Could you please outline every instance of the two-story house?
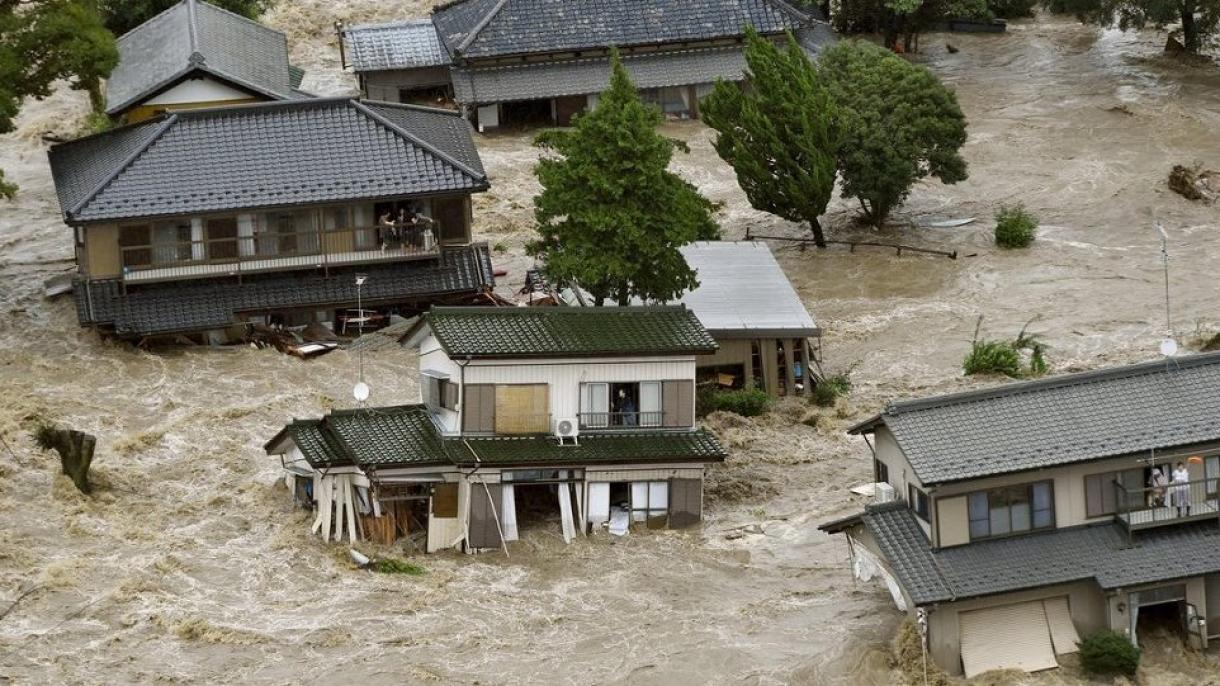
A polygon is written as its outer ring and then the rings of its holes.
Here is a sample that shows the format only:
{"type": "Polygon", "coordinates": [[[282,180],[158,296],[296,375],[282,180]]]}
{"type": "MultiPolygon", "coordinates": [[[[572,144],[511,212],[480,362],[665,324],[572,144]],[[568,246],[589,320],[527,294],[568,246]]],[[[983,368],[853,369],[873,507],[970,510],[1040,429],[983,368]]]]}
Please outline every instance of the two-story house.
{"type": "Polygon", "coordinates": [[[1142,634],[1158,624],[1178,633],[1192,645],[1204,648],[1220,627],[1220,522],[1216,488],[1220,480],[1220,354],[1210,353],[1005,385],[995,388],[890,404],[879,414],[850,429],[872,447],[877,492],[897,498],[819,528],[847,536],[857,577],[882,576],[900,607],[925,620],[929,654],[944,670],[969,676],[1000,667],[1035,670],[1057,667],[1056,654],[1075,652],[1077,639],[1103,629],[1121,631],[1137,644],[1142,634]]]}
{"type": "Polygon", "coordinates": [[[372,98],[413,102],[452,95],[482,131],[505,124],[532,123],[568,124],[572,116],[596,104],[597,95],[608,88],[610,74],[609,47],[618,47],[623,63],[643,96],[671,116],[698,117],[698,100],[708,94],[716,80],[742,81],[745,64],[743,49],[745,27],[751,26],[763,35],[779,41],[790,30],[807,50],[815,52],[834,38],[828,24],[783,0],[596,0],[457,0],[435,7],[429,19],[344,28],[341,32],[343,58],[357,72],[363,93],[372,98]]]}
{"type": "Polygon", "coordinates": [[[286,38],[282,33],[201,0],[182,0],[117,39],[119,61],[106,83],[106,114],[127,123],[136,123],[165,112],[235,104],[298,99],[311,96],[299,90],[304,71],[290,65],[286,38]]]}
{"type": "Polygon", "coordinates": [[[317,321],[340,330],[348,320],[419,312],[436,302],[457,304],[486,294],[494,284],[487,246],[471,244],[471,195],[490,187],[466,121],[452,111],[334,97],[171,112],[134,124],[52,147],[49,156],[59,202],[75,241],[77,269],[74,287],[79,322],[128,339],[189,334],[217,341],[249,322],[304,326],[317,321]],[[357,273],[364,275],[363,294],[357,292],[357,273]]]}
{"type": "Polygon", "coordinates": [[[404,337],[405,346],[419,350],[422,405],[336,411],[319,420],[294,421],[265,445],[268,453],[281,456],[298,501],[317,508],[314,530],[328,536],[373,531],[379,540],[391,541],[412,531],[426,531],[426,551],[454,548],[472,550],[497,549],[516,539],[521,526],[557,520],[564,540],[605,528],[620,534],[631,526],[685,528],[701,520],[703,475],[707,465],[724,460],[725,453],[713,436],[695,425],[695,357],[715,350],[715,342],[690,311],[680,306],[605,308],[434,308],[404,337]]]}

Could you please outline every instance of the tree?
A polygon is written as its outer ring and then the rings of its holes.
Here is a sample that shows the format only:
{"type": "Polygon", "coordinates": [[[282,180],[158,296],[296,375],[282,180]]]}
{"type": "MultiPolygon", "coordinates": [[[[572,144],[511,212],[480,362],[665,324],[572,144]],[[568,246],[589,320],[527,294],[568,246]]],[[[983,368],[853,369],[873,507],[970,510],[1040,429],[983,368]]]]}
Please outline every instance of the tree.
{"type": "Polygon", "coordinates": [[[818,218],[823,213],[833,193],[838,135],[829,92],[807,55],[790,34],[784,50],[748,28],[746,54],[748,88],[721,80],[701,105],[703,119],[718,133],[714,145],[719,155],[734,168],[739,183],[753,207],[793,221],[809,222],[817,246],[825,247],[824,234],[818,218]]]}
{"type": "Polygon", "coordinates": [[[915,182],[930,175],[950,184],[967,179],[967,162],[957,153],[966,140],[966,121],[954,94],[931,73],[874,44],[848,39],[828,48],[819,59],[819,68],[829,86],[832,100],[838,108],[841,130],[837,159],[843,198],[857,198],[867,221],[880,228],[890,211],[904,202],[915,182]]]}
{"type": "Polygon", "coordinates": [[[1191,54],[1198,54],[1215,38],[1220,27],[1220,0],[1058,0],[1054,5],[1054,9],[1075,14],[1080,20],[1108,27],[1117,25],[1122,30],[1139,29],[1149,25],[1162,29],[1180,22],[1182,39],[1180,48],[1191,54]]]}
{"type": "MultiPolygon", "coordinates": [[[[113,36],[104,26],[91,0],[0,0],[0,133],[12,132],[15,120],[26,96],[40,99],[49,95],[55,82],[66,79],[72,88],[88,91],[94,110],[102,108],[101,79],[108,75],[118,60],[113,36]]],[[[5,182],[0,170],[0,196],[11,198],[17,187],[5,182]]]]}
{"type": "Polygon", "coordinates": [[[535,215],[540,236],[526,246],[531,255],[545,260],[544,272],[556,283],[577,283],[588,291],[600,307],[609,297],[624,305],[634,297],[647,301],[669,301],[699,284],[678,248],[693,241],[718,238],[718,229],[711,217],[712,206],[692,185],[666,169],[676,148],[688,152],[686,145],[659,135],[654,128],[663,120],[657,108],[642,103],[616,51],[611,51],[612,73],[609,89],[602,94],[595,110],[577,117],[571,129],[545,132],[537,137],[536,144],[556,154],[540,160],[534,171],[544,189],[535,199],[535,215]]]}
{"type": "MultiPolygon", "coordinates": [[[[177,4],[182,0],[97,0],[107,27],[117,36],[121,36],[131,30],[172,6],[177,4]]],[[[211,4],[252,19],[257,19],[270,4],[269,0],[205,0],[211,4]]]]}

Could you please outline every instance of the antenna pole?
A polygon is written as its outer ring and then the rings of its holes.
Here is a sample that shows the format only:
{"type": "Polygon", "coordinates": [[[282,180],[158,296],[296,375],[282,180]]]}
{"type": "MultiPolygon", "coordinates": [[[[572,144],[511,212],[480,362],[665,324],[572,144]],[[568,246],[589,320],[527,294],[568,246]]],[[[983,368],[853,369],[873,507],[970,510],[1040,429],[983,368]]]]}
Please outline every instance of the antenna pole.
{"type": "Polygon", "coordinates": [[[1162,225],[1158,222],[1156,226],[1161,238],[1161,250],[1163,265],[1165,297],[1165,309],[1166,315],[1167,333],[1171,338],[1173,335],[1173,331],[1171,315],[1170,300],[1169,263],[1169,255],[1167,245],[1167,234],[1162,225]]]}

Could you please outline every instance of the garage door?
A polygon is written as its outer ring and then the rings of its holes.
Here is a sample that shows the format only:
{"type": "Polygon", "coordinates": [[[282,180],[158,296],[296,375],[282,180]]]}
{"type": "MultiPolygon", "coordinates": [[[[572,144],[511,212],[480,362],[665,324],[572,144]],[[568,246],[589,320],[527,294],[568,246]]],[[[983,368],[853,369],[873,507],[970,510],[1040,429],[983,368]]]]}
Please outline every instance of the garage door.
{"type": "Polygon", "coordinates": [[[1030,672],[1058,667],[1043,602],[1035,601],[960,613],[959,618],[961,655],[965,676],[969,678],[987,671],[1002,669],[1018,669],[1030,672]]]}
{"type": "Polygon", "coordinates": [[[1078,652],[1079,637],[1071,618],[1068,600],[1066,596],[1043,600],[1045,611],[1055,653],[1059,655],[1078,652]]]}

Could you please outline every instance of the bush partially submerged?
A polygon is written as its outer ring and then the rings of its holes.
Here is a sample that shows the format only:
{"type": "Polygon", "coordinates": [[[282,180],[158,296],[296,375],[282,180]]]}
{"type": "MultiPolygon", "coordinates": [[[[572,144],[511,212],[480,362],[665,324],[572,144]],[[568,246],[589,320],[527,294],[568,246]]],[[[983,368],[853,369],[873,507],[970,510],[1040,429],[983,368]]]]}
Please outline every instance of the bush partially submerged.
{"type": "Polygon", "coordinates": [[[1020,205],[1001,207],[996,216],[995,240],[997,245],[1003,248],[1022,248],[1030,246],[1034,240],[1038,223],[1037,219],[1020,205]]]}
{"type": "Polygon", "coordinates": [[[761,415],[768,411],[773,403],[773,399],[764,391],[756,388],[722,391],[711,385],[699,387],[696,397],[696,414],[702,417],[717,411],[727,411],[741,416],[752,417],[761,415]]]}
{"type": "Polygon", "coordinates": [[[385,558],[372,561],[369,565],[369,569],[375,572],[386,574],[403,574],[413,576],[421,576],[427,573],[422,566],[403,560],[392,558],[385,558]]]}
{"type": "Polygon", "coordinates": [[[1132,676],[1136,674],[1140,659],[1140,650],[1132,644],[1126,636],[1116,631],[1104,630],[1093,634],[1078,643],[1081,665],[1086,672],[1093,675],[1121,675],[1132,676]]]}
{"type": "Polygon", "coordinates": [[[828,407],[833,406],[838,398],[847,395],[851,389],[851,384],[848,371],[840,374],[832,375],[819,380],[813,390],[812,399],[813,403],[822,407],[828,407]]]}
{"type": "Polygon", "coordinates": [[[1045,345],[1039,340],[1037,335],[1027,332],[1029,324],[1022,328],[1015,339],[1010,341],[981,339],[978,334],[983,320],[979,317],[970,351],[963,360],[963,370],[967,375],[984,374],[1000,374],[1015,378],[1025,376],[1035,377],[1043,375],[1050,369],[1045,357],[1045,345]],[[1029,354],[1028,366],[1022,370],[1022,354],[1026,350],[1029,354]]]}

